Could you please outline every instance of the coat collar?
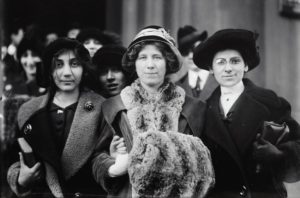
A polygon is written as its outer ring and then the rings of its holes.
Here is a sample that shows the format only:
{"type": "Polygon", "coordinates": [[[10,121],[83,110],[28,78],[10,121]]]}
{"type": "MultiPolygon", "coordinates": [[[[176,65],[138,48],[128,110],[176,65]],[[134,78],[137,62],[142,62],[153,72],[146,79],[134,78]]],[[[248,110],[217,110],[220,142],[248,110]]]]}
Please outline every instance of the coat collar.
{"type": "MultiPolygon", "coordinates": [[[[61,156],[60,162],[63,174],[66,180],[73,175],[79,170],[90,157],[94,147],[97,140],[97,135],[98,122],[100,114],[101,105],[104,100],[105,99],[101,96],[92,92],[82,92],[79,98],[78,104],[76,110],[67,140],[61,156]]],[[[45,114],[45,108],[49,100],[49,94],[36,98],[34,98],[28,102],[23,105],[20,109],[18,117],[19,128],[22,129],[24,125],[34,116],[33,120],[34,119],[39,119],[39,115],[35,116],[33,115],[41,113],[45,114]]],[[[42,120],[41,122],[47,123],[42,120]]]]}

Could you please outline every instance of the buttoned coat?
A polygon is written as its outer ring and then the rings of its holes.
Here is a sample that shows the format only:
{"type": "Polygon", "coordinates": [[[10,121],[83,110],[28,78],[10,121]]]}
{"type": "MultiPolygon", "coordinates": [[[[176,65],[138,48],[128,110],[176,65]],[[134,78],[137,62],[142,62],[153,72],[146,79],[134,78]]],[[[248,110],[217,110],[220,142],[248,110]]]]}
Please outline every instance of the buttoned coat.
{"type": "Polygon", "coordinates": [[[98,129],[98,122],[102,103],[105,99],[101,96],[91,91],[83,91],[80,95],[68,137],[61,155],[57,151],[57,147],[52,134],[52,129],[47,108],[49,101],[49,94],[34,98],[22,105],[18,114],[18,127],[22,136],[25,138],[32,148],[35,155],[38,161],[42,162],[45,173],[45,178],[37,183],[46,185],[37,185],[29,191],[21,190],[17,182],[20,166],[19,162],[14,163],[10,168],[8,172],[8,181],[11,188],[18,196],[22,196],[31,195],[37,193],[37,197],[56,197],[78,196],[83,195],[87,198],[87,193],[91,195],[96,193],[103,194],[104,192],[98,184],[94,181],[91,173],[90,158],[100,133],[98,129]],[[64,184],[68,184],[71,188],[66,189],[64,184]]]}
{"type": "Polygon", "coordinates": [[[261,88],[253,84],[250,80],[244,79],[245,90],[240,96],[233,108],[227,119],[223,119],[220,112],[220,88],[218,87],[207,101],[206,124],[203,134],[203,141],[210,149],[216,176],[216,185],[209,197],[236,198],[234,197],[263,198],[281,198],[286,197],[286,191],[283,184],[283,180],[292,182],[299,178],[299,165],[300,135],[299,125],[291,116],[291,108],[289,103],[284,99],[277,96],[273,91],[261,88]],[[263,121],[273,121],[281,124],[284,122],[289,126],[290,132],[289,139],[277,146],[284,154],[284,158],[269,166],[261,165],[252,158],[253,144],[258,133],[261,132],[263,121]],[[258,165],[261,166],[261,170],[257,171],[258,165]]]}
{"type": "MultiPolygon", "coordinates": [[[[108,175],[108,168],[114,163],[114,159],[109,156],[109,146],[114,134],[124,137],[125,143],[129,152],[131,149],[133,140],[131,130],[128,123],[128,119],[125,114],[126,109],[119,94],[105,101],[102,108],[104,116],[101,116],[102,119],[101,124],[102,133],[97,146],[93,161],[93,173],[95,178],[103,187],[108,193],[108,197],[114,197],[131,198],[132,194],[131,187],[128,174],[118,177],[113,178],[108,175]]],[[[205,104],[199,100],[196,100],[186,95],[181,113],[179,117],[179,125],[178,130],[183,133],[187,134],[191,134],[199,137],[204,125],[204,118],[205,104]]]]}

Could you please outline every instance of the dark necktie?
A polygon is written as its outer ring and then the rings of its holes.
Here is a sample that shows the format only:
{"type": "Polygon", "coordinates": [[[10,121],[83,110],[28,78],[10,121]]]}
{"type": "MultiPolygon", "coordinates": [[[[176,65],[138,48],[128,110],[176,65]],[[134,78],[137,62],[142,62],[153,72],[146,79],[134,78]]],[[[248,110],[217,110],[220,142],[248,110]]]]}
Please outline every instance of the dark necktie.
{"type": "Polygon", "coordinates": [[[198,75],[196,83],[196,87],[194,89],[194,93],[195,97],[199,97],[199,96],[201,92],[200,84],[201,80],[199,76],[198,75]]]}

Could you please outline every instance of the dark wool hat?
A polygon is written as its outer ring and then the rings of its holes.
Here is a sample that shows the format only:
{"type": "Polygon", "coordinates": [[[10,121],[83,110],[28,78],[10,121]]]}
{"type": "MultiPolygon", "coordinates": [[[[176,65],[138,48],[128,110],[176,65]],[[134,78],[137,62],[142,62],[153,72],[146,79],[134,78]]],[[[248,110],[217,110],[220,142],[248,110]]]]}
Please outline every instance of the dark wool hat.
{"type": "Polygon", "coordinates": [[[60,38],[52,42],[46,47],[42,58],[43,64],[41,68],[37,70],[37,81],[40,87],[48,87],[50,84],[51,69],[52,65],[52,61],[56,53],[63,49],[75,50],[74,51],[77,56],[82,63],[86,63],[90,61],[90,56],[88,50],[80,43],[77,40],[68,38],[60,38]]]}
{"type": "Polygon", "coordinates": [[[30,50],[36,54],[41,57],[42,56],[42,52],[43,50],[42,46],[37,44],[38,43],[33,40],[31,40],[24,38],[20,43],[17,48],[17,59],[20,60],[21,56],[27,51],[25,50],[30,50]]]}
{"type": "Polygon", "coordinates": [[[153,25],[144,28],[138,33],[128,47],[126,52],[123,57],[122,61],[122,65],[125,71],[131,71],[131,68],[129,68],[128,63],[128,53],[131,49],[134,46],[142,42],[149,41],[160,42],[167,45],[174,54],[176,58],[176,63],[174,68],[170,68],[170,73],[174,73],[178,71],[181,68],[182,64],[182,58],[180,53],[176,46],[176,44],[174,38],[170,36],[168,32],[162,27],[153,25]]]}
{"type": "Polygon", "coordinates": [[[102,45],[113,44],[116,42],[114,40],[115,38],[107,33],[104,32],[96,28],[85,28],[80,31],[76,38],[79,42],[84,43],[87,39],[91,39],[92,38],[98,40],[102,45]]]}
{"type": "Polygon", "coordinates": [[[206,30],[200,33],[201,32],[198,32],[196,28],[192,26],[188,25],[185,26],[180,28],[179,28],[177,33],[178,47],[178,48],[182,55],[187,55],[188,52],[194,48],[194,44],[198,41],[204,41],[207,37],[207,32],[206,30]]]}
{"type": "Polygon", "coordinates": [[[101,69],[112,66],[116,66],[120,68],[122,71],[122,58],[125,52],[126,52],[126,48],[122,46],[118,45],[106,45],[99,49],[95,54],[92,59],[93,64],[97,66],[96,67],[97,71],[101,71],[101,69]]]}
{"type": "Polygon", "coordinates": [[[219,51],[227,49],[233,49],[239,51],[249,68],[249,71],[259,65],[260,59],[257,46],[256,45],[256,41],[258,34],[248,30],[240,29],[223,29],[215,33],[205,41],[197,46],[194,50],[194,54],[193,59],[194,63],[200,68],[207,70],[209,70],[212,65],[212,62],[215,54],[219,51]]]}

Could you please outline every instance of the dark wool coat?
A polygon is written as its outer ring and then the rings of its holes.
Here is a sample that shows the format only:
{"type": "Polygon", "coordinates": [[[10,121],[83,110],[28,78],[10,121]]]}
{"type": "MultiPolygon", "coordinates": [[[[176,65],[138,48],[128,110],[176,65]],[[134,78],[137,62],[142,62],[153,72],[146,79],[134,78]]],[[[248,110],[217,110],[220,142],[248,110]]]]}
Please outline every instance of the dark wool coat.
{"type": "Polygon", "coordinates": [[[22,189],[17,185],[17,181],[20,167],[20,162],[13,163],[8,172],[8,181],[11,188],[18,196],[24,196],[28,195],[32,198],[32,194],[38,194],[37,197],[47,196],[50,197],[65,197],[77,195],[97,195],[105,193],[97,183],[93,179],[91,171],[91,156],[100,132],[98,129],[98,122],[101,109],[101,105],[104,100],[102,96],[90,91],[83,91],[80,95],[78,103],[66,142],[65,146],[60,157],[57,151],[56,141],[54,141],[52,129],[49,118],[49,114],[46,107],[49,100],[49,94],[32,99],[21,106],[18,115],[18,126],[20,131],[31,146],[38,160],[42,162],[45,173],[45,177],[34,186],[30,191],[22,189]]]}
{"type": "MultiPolygon", "coordinates": [[[[105,119],[102,119],[101,128],[103,133],[101,134],[93,161],[93,173],[96,180],[102,185],[104,189],[108,191],[109,197],[113,197],[116,196],[124,198],[128,197],[132,197],[132,187],[130,183],[128,174],[118,177],[113,178],[108,176],[108,168],[115,162],[109,155],[109,146],[114,133],[124,137],[125,143],[128,151],[131,151],[133,144],[132,145],[133,140],[131,128],[129,128],[128,119],[124,113],[126,109],[123,103],[120,95],[107,99],[103,104],[103,111],[105,119]]],[[[199,100],[195,100],[188,96],[186,96],[179,118],[178,131],[187,134],[191,134],[199,137],[204,123],[203,116],[205,109],[204,103],[199,100]]]]}
{"type": "Polygon", "coordinates": [[[216,88],[218,85],[218,84],[213,76],[210,74],[205,84],[198,97],[194,95],[193,91],[189,84],[188,73],[185,76],[175,83],[177,85],[181,87],[185,90],[186,94],[192,97],[199,98],[200,100],[205,101],[209,98],[212,93],[216,88]]]}
{"type": "Polygon", "coordinates": [[[207,101],[206,126],[203,135],[203,141],[210,149],[216,176],[216,184],[210,197],[235,198],[233,197],[264,198],[281,198],[286,197],[286,192],[282,180],[293,181],[297,180],[299,176],[300,160],[300,131],[298,123],[291,117],[291,107],[287,101],[279,97],[272,91],[255,86],[250,80],[244,79],[245,90],[238,99],[231,115],[225,122],[222,118],[220,111],[220,88],[216,89],[207,101]],[[278,145],[278,148],[284,152],[284,159],[272,164],[272,167],[262,164],[261,172],[256,172],[258,163],[253,158],[253,143],[256,137],[257,133],[261,132],[263,121],[273,121],[277,123],[281,123],[286,122],[290,130],[289,140],[278,145]]]}

